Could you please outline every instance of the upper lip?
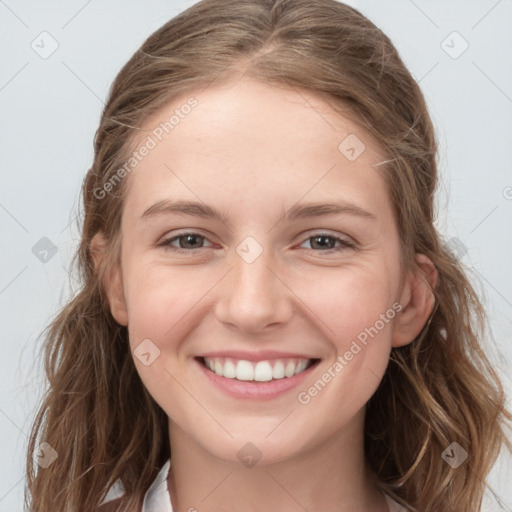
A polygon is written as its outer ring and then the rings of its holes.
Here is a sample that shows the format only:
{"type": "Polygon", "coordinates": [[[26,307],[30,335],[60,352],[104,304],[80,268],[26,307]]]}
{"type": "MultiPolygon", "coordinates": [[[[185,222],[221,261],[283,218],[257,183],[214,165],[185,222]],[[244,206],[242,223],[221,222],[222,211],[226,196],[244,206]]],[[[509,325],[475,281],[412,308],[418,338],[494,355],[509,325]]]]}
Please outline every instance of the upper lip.
{"type": "Polygon", "coordinates": [[[250,352],[241,350],[220,350],[201,354],[199,357],[207,358],[222,357],[240,360],[256,361],[280,359],[285,359],[289,358],[309,360],[312,359],[319,359],[306,355],[297,353],[276,351],[272,350],[266,350],[254,352],[250,352]]]}

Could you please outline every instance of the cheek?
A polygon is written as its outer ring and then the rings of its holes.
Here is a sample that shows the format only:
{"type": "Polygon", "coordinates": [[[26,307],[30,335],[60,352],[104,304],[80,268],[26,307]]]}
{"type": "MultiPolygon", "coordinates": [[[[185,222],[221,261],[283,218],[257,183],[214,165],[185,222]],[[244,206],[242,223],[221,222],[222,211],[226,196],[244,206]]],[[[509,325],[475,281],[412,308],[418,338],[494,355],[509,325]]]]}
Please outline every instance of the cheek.
{"type": "Polygon", "coordinates": [[[389,359],[394,320],[400,312],[401,305],[394,301],[398,290],[398,268],[374,265],[341,270],[337,274],[337,278],[324,281],[322,291],[315,294],[312,309],[320,312],[321,321],[316,323],[325,327],[323,331],[330,345],[330,355],[323,365],[322,372],[306,383],[298,397],[298,401],[309,415],[307,421],[313,427],[317,421],[325,421],[325,413],[329,416],[329,425],[334,429],[345,422],[369,400],[377,388],[385,372],[389,359]]]}
{"type": "Polygon", "coordinates": [[[213,276],[191,271],[177,268],[173,269],[152,264],[144,265],[139,264],[131,268],[127,265],[125,289],[125,296],[128,309],[128,324],[129,342],[136,368],[144,385],[152,397],[170,417],[186,417],[197,413],[197,422],[204,421],[200,411],[191,410],[189,404],[190,397],[182,384],[187,381],[189,365],[181,364],[183,354],[180,348],[198,324],[197,316],[202,310],[201,299],[214,283],[213,276]],[[143,355],[150,353],[145,359],[143,355]]]}
{"type": "Polygon", "coordinates": [[[125,295],[128,311],[128,327],[130,334],[131,343],[135,343],[138,338],[153,338],[159,346],[176,337],[176,333],[181,330],[205,294],[213,285],[215,281],[211,273],[179,269],[162,268],[154,265],[143,265],[126,274],[125,295]]]}
{"type": "MultiPolygon", "coordinates": [[[[297,302],[298,315],[308,317],[310,323],[323,332],[319,333],[342,349],[361,333],[378,323],[379,331],[388,331],[389,322],[382,328],[380,320],[392,306],[396,291],[397,272],[384,262],[368,261],[355,266],[335,268],[313,268],[305,272],[285,272],[284,279],[293,293],[285,299],[297,302]]],[[[190,322],[195,318],[197,327],[199,310],[205,315],[206,302],[213,308],[208,296],[224,273],[208,268],[200,269],[196,266],[167,267],[150,262],[133,265],[127,264],[125,268],[125,294],[128,310],[130,339],[133,345],[146,338],[154,339],[159,346],[168,346],[171,339],[180,339],[180,333],[185,334],[190,322]]]]}
{"type": "MultiPolygon", "coordinates": [[[[312,278],[311,283],[316,282],[316,286],[311,288],[306,301],[308,306],[317,314],[320,321],[315,323],[324,327],[323,332],[336,346],[340,350],[344,349],[354,339],[360,334],[377,325],[378,330],[384,334],[390,332],[396,312],[393,306],[398,288],[395,277],[395,272],[388,268],[368,265],[337,270],[328,276],[317,275],[317,279],[312,278]]],[[[304,287],[302,294],[307,293],[304,287]]]]}

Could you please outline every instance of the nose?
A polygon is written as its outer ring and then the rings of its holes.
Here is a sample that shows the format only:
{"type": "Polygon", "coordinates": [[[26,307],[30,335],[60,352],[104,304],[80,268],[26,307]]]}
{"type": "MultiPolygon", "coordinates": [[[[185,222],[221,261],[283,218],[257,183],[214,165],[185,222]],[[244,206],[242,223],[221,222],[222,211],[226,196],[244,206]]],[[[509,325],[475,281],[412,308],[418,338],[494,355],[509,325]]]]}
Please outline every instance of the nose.
{"type": "Polygon", "coordinates": [[[293,294],[280,274],[269,251],[265,251],[254,261],[250,263],[246,261],[236,253],[232,259],[233,267],[220,284],[215,309],[217,319],[224,324],[246,333],[254,333],[285,324],[289,321],[292,315],[293,306],[292,302],[293,294]]]}

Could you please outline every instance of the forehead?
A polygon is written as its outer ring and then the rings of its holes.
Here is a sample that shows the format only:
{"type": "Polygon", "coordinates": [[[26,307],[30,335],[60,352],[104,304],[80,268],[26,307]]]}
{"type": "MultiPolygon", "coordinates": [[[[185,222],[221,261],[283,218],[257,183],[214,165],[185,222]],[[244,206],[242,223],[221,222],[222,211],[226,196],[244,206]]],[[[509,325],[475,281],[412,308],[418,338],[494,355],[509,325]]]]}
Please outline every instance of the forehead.
{"type": "Polygon", "coordinates": [[[218,201],[223,199],[231,202],[238,200],[254,207],[275,204],[284,207],[304,199],[334,199],[340,194],[368,205],[389,203],[380,165],[385,159],[384,152],[372,135],[360,125],[337,113],[318,97],[308,92],[269,86],[244,77],[235,82],[191,92],[176,98],[145,121],[134,145],[136,151],[148,146],[128,176],[129,184],[126,201],[139,210],[149,202],[171,197],[218,201]]]}

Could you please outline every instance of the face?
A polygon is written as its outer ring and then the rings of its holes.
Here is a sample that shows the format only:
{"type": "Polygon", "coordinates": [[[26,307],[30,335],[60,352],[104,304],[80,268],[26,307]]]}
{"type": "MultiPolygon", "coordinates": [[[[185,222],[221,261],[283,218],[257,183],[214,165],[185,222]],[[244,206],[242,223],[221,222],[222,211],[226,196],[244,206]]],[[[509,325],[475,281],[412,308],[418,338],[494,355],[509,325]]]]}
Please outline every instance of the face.
{"type": "Polygon", "coordinates": [[[385,154],[372,137],[358,125],[340,116],[311,94],[279,89],[245,79],[184,96],[161,110],[146,122],[139,146],[151,139],[157,142],[130,173],[122,220],[121,264],[109,292],[112,312],[119,323],[127,325],[135,365],[146,388],[169,417],[170,431],[186,432],[193,443],[222,460],[236,461],[247,441],[256,446],[264,463],[288,459],[328,441],[335,440],[361,424],[365,405],[377,388],[387,366],[391,348],[403,335],[401,321],[410,292],[401,269],[399,235],[380,166],[385,154]],[[177,109],[182,113],[172,131],[163,132],[160,123],[170,119],[177,109]],[[198,101],[192,109],[180,109],[192,95],[198,101]]]}

